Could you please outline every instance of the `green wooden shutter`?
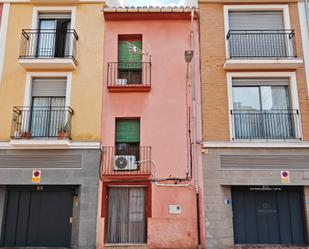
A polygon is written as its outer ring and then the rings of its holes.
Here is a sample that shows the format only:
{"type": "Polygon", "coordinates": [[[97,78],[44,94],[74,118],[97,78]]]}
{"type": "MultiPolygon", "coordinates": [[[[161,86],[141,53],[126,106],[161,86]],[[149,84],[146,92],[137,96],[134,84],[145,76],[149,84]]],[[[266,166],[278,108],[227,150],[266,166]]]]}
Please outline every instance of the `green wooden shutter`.
{"type": "Polygon", "coordinates": [[[117,143],[121,142],[128,143],[136,143],[140,142],[140,121],[138,120],[118,120],[116,123],[116,141],[117,143]]]}
{"type": "MultiPolygon", "coordinates": [[[[119,45],[118,49],[119,53],[119,68],[124,69],[137,69],[141,68],[142,55],[138,53],[133,52],[129,50],[129,45],[127,41],[119,41],[119,45]]],[[[140,41],[131,41],[133,42],[129,42],[138,48],[141,49],[142,49],[142,42],[140,41]]]]}

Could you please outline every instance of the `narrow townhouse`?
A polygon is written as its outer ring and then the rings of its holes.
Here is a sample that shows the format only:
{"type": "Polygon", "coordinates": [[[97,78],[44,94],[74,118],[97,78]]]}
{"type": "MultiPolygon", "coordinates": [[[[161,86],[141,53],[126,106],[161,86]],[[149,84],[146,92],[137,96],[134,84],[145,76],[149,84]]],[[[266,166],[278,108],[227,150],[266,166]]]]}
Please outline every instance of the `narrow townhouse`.
{"type": "Polygon", "coordinates": [[[289,245],[302,246],[308,244],[309,156],[309,118],[308,77],[305,72],[309,57],[304,64],[304,53],[308,53],[303,46],[305,27],[300,21],[300,16],[305,17],[303,2],[294,0],[268,1],[253,0],[249,1],[217,1],[199,0],[200,23],[203,130],[203,164],[206,247],[215,249],[228,248],[234,245],[289,245]]]}
{"type": "Polygon", "coordinates": [[[100,174],[101,178],[98,226],[98,248],[197,248],[204,247],[203,226],[196,217],[202,218],[202,206],[197,197],[197,192],[202,191],[201,170],[200,149],[193,136],[201,139],[200,117],[199,58],[197,9],[188,7],[136,7],[113,8],[107,7],[102,10],[105,21],[103,110],[102,121],[102,141],[103,150],[100,174]],[[195,105],[197,110],[193,112],[195,105]]]}
{"type": "Polygon", "coordinates": [[[56,1],[37,0],[23,1],[16,0],[4,3],[4,16],[8,25],[5,31],[1,30],[1,34],[6,36],[3,66],[0,89],[0,244],[0,247],[48,247],[91,249],[96,247],[96,234],[100,156],[101,114],[103,78],[103,60],[104,20],[101,12],[103,1],[64,0],[56,1]]]}

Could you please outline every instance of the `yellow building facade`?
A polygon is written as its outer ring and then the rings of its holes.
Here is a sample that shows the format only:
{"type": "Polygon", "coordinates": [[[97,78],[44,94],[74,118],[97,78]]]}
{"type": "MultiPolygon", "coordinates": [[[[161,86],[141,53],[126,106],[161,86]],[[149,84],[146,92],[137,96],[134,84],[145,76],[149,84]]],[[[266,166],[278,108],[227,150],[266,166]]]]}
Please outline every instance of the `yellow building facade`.
{"type": "Polygon", "coordinates": [[[103,57],[104,21],[101,11],[105,1],[79,1],[75,0],[53,1],[31,1],[9,1],[4,3],[1,23],[6,27],[1,29],[4,50],[0,71],[1,76],[0,89],[0,214],[0,225],[2,229],[0,242],[1,246],[96,248],[96,231],[100,154],[102,96],[103,84],[103,57]]]}

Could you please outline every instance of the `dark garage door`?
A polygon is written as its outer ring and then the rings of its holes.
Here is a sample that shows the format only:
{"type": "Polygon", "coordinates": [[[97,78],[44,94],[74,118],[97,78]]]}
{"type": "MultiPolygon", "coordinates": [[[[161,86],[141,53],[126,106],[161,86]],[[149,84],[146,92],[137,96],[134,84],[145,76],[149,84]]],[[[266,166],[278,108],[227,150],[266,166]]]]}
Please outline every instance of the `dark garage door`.
{"type": "Polygon", "coordinates": [[[70,217],[72,216],[73,194],[72,187],[46,186],[22,186],[7,188],[6,203],[2,231],[1,243],[3,246],[18,247],[28,246],[35,247],[70,247],[71,229],[70,217]]]}
{"type": "Polygon", "coordinates": [[[232,194],[233,215],[234,231],[234,240],[235,244],[275,244],[298,245],[304,245],[306,241],[305,238],[303,197],[302,188],[296,187],[232,187],[232,194]]]}

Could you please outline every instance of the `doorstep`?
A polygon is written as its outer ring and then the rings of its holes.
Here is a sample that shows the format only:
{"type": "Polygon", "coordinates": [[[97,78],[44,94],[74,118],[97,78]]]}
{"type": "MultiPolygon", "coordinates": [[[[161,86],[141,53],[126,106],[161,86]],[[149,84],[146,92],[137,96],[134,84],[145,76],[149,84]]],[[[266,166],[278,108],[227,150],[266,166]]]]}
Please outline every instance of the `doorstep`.
{"type": "Polygon", "coordinates": [[[278,245],[237,245],[227,248],[230,249],[309,249],[309,247],[307,246],[296,246],[278,245]]]}
{"type": "Polygon", "coordinates": [[[147,244],[106,244],[105,243],[104,248],[109,249],[148,249],[148,248],[147,244]]]}

